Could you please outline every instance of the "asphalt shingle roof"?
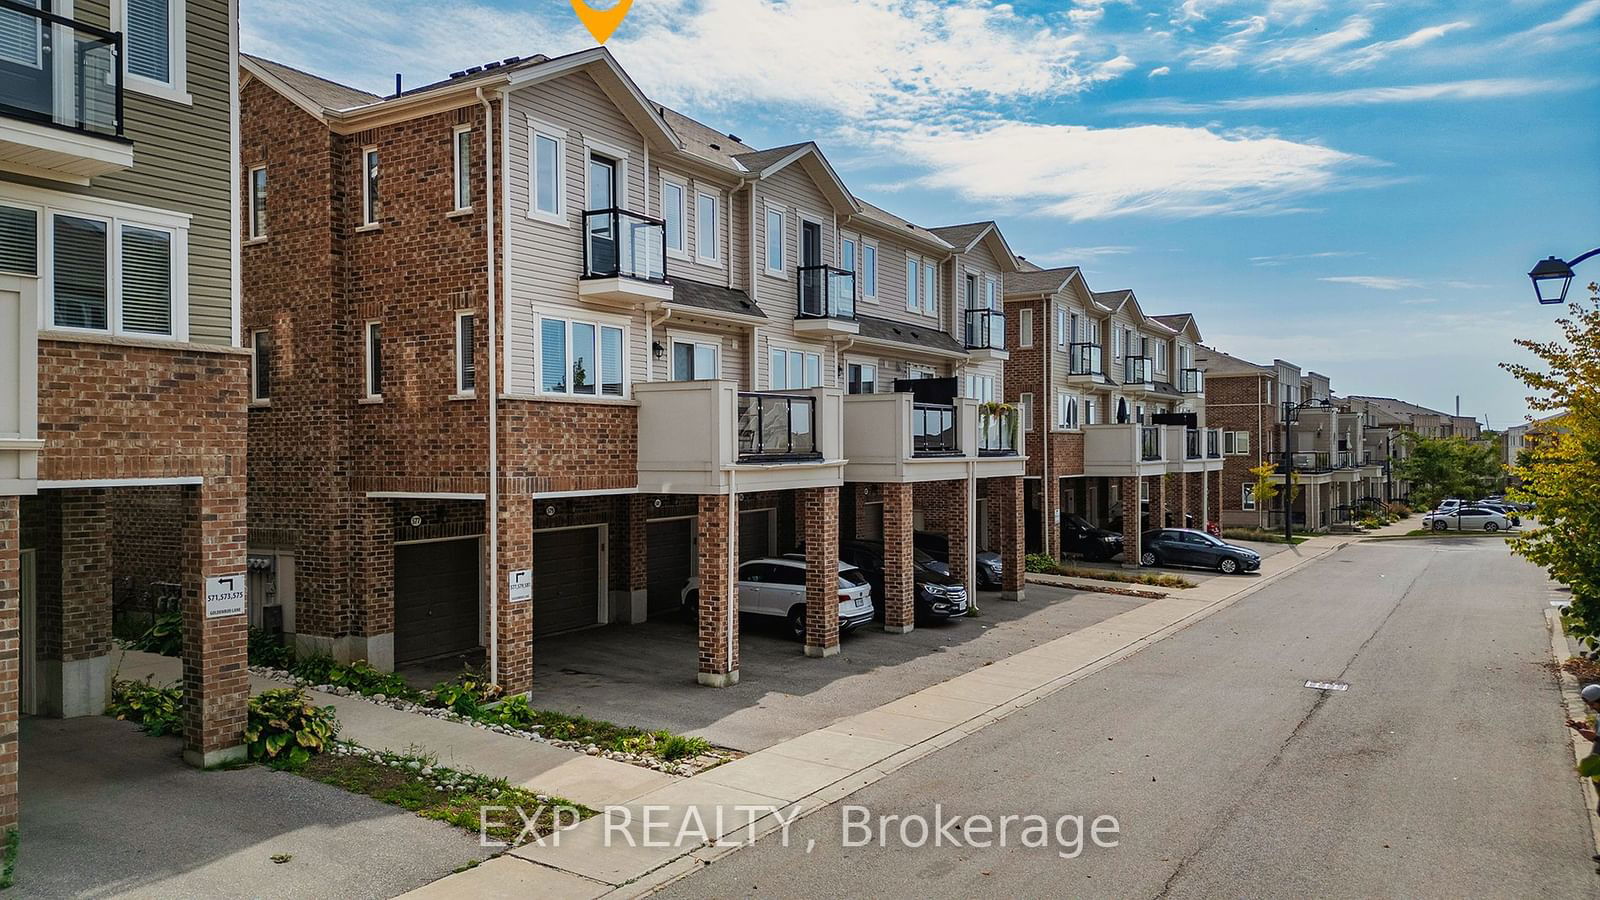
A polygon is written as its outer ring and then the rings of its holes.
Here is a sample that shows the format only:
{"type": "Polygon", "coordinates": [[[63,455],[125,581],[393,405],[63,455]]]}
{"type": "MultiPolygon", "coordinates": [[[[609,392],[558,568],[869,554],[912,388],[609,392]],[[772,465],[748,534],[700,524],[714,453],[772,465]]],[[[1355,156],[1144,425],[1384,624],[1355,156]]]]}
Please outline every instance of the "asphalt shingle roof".
{"type": "Polygon", "coordinates": [[[674,297],[672,302],[679,305],[756,318],[766,318],[766,316],[744,291],[687,279],[673,278],[674,297]]]}
{"type": "Polygon", "coordinates": [[[965,347],[949,334],[937,329],[858,314],[857,321],[860,327],[859,337],[929,348],[942,351],[965,352],[965,347]]]}
{"type": "Polygon", "coordinates": [[[1053,293],[1078,273],[1078,267],[1061,267],[1049,269],[1038,269],[1005,275],[1005,289],[1008,294],[1036,294],[1053,293]]]}
{"type": "Polygon", "coordinates": [[[964,250],[972,245],[977,238],[994,225],[993,221],[984,221],[975,223],[938,227],[928,229],[933,233],[957,248],[964,250]]]}
{"type": "Polygon", "coordinates": [[[371,104],[383,100],[378,95],[343,85],[277,62],[248,54],[242,55],[277,78],[312,102],[330,110],[350,109],[371,104]]]}

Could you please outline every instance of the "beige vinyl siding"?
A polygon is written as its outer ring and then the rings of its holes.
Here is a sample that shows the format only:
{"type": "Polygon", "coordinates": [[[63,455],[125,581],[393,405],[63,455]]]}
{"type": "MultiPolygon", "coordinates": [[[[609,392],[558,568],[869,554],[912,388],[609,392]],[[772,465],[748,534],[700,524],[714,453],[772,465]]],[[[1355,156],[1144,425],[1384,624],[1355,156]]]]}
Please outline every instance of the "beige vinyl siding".
{"type": "Polygon", "coordinates": [[[937,313],[931,316],[922,312],[908,310],[906,300],[906,274],[908,254],[920,257],[924,262],[931,261],[939,268],[938,288],[942,305],[949,292],[947,268],[943,263],[947,251],[925,251],[906,243],[872,236],[878,245],[878,302],[861,304],[857,311],[871,316],[914,324],[924,328],[933,327],[946,328],[937,313]]]}
{"type": "MultiPolygon", "coordinates": [[[[233,339],[232,186],[230,18],[228,0],[187,0],[187,89],[193,99],[192,106],[157,98],[125,88],[125,135],[134,143],[134,165],[127,170],[95,178],[88,187],[0,173],[0,178],[64,193],[103,198],[192,216],[188,238],[188,292],[190,341],[203,344],[230,345],[233,339]]],[[[76,0],[73,17],[88,24],[109,28],[110,18],[108,0],[76,0]]]]}
{"type": "MultiPolygon", "coordinates": [[[[666,358],[655,363],[654,381],[671,381],[672,352],[669,338],[674,338],[719,343],[721,348],[721,379],[738,383],[741,390],[749,390],[749,332],[675,313],[672,318],[657,331],[655,338],[667,348],[666,358]]],[[[642,370],[638,380],[643,380],[642,370]]]]}
{"type": "MultiPolygon", "coordinates": [[[[837,227],[831,205],[800,164],[795,164],[756,184],[754,189],[755,243],[749,250],[754,254],[758,304],[769,319],[760,328],[756,362],[758,387],[765,390],[770,384],[767,371],[772,345],[819,353],[823,386],[832,387],[840,383],[837,375],[838,361],[835,348],[827,343],[796,337],[793,325],[798,308],[796,273],[800,257],[800,214],[816,220],[822,225],[822,261],[824,265],[837,265],[837,227]],[[770,206],[785,212],[785,278],[774,278],[765,273],[765,245],[766,211],[770,206]]],[[[741,204],[747,204],[749,199],[741,193],[741,204]]]]}
{"type": "Polygon", "coordinates": [[[537,315],[544,313],[628,326],[627,377],[630,382],[644,379],[649,349],[645,341],[645,323],[643,315],[601,309],[579,302],[576,290],[583,268],[583,213],[586,208],[587,138],[626,152],[626,185],[618,204],[628,209],[645,210],[644,140],[589,74],[580,72],[517,90],[510,96],[506,182],[510,200],[506,212],[510,235],[506,254],[507,390],[516,395],[536,395],[537,315]],[[563,139],[565,227],[530,217],[529,127],[553,127],[563,139]]]}
{"type": "Polygon", "coordinates": [[[980,304],[984,296],[984,279],[994,279],[997,283],[996,291],[997,303],[1003,298],[1004,286],[999,266],[985,241],[980,241],[971,252],[961,254],[956,257],[953,275],[953,285],[952,296],[943,299],[940,309],[947,310],[950,332],[959,335],[963,333],[965,322],[965,311],[968,307],[968,299],[966,295],[966,277],[969,272],[979,276],[977,300],[980,304]]]}
{"type": "MultiPolygon", "coordinates": [[[[908,355],[901,355],[883,351],[866,351],[858,349],[845,354],[841,362],[842,367],[852,363],[875,364],[878,368],[877,394],[893,392],[894,381],[909,378],[908,367],[912,365],[924,366],[934,370],[936,377],[950,377],[951,365],[947,362],[937,362],[908,355]]],[[[848,367],[840,383],[840,389],[848,389],[848,367]]]]}
{"type": "MultiPolygon", "coordinates": [[[[747,279],[741,266],[743,262],[730,251],[730,236],[735,242],[735,246],[742,245],[742,233],[736,234],[733,229],[741,226],[742,220],[731,211],[732,199],[730,193],[733,183],[693,176],[673,166],[672,161],[663,154],[661,165],[653,154],[651,167],[650,216],[664,219],[664,210],[661,204],[662,181],[669,180],[685,186],[685,216],[684,229],[686,258],[668,256],[666,264],[669,278],[681,278],[723,286],[728,284],[728,262],[734,257],[734,287],[745,288],[747,279]],[[695,255],[699,240],[696,204],[699,190],[709,190],[720,198],[719,220],[720,240],[719,256],[722,266],[699,264],[695,255]]],[[[739,195],[739,202],[743,203],[743,194],[739,195]]]]}

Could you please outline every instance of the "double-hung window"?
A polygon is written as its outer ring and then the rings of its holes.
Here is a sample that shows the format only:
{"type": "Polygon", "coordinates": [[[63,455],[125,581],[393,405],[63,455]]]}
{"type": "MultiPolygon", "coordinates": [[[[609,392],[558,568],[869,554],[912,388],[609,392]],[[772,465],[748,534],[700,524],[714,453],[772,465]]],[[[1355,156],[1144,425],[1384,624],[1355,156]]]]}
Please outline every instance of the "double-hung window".
{"type": "Polygon", "coordinates": [[[1113,346],[1112,350],[1113,358],[1119,360],[1123,358],[1124,354],[1124,347],[1125,331],[1119,326],[1113,326],[1113,346]]]}
{"type": "Polygon", "coordinates": [[[0,205],[0,272],[10,272],[32,275],[39,274],[39,212],[31,208],[0,205]]]}
{"type": "Polygon", "coordinates": [[[362,195],[362,226],[376,226],[379,222],[379,190],[380,176],[379,153],[378,148],[368,147],[363,150],[362,195]]]}
{"type": "Polygon", "coordinates": [[[661,184],[661,215],[666,224],[666,250],[669,255],[682,258],[687,256],[686,230],[686,213],[687,205],[685,185],[664,177],[661,184]]]}
{"type": "Polygon", "coordinates": [[[719,196],[700,190],[696,195],[695,209],[696,219],[695,251],[698,262],[713,265],[720,265],[720,201],[719,196]]]}
{"type": "Polygon", "coordinates": [[[803,390],[821,386],[821,359],[818,353],[774,347],[769,349],[769,387],[773,390],[803,390]]]}
{"type": "Polygon", "coordinates": [[[1250,483],[1246,483],[1241,486],[1241,509],[1248,511],[1256,509],[1255,490],[1255,485],[1250,483]]]}
{"type": "Polygon", "coordinates": [[[1064,429],[1075,430],[1080,427],[1079,413],[1080,409],[1080,401],[1077,396],[1062,391],[1058,396],[1056,424],[1058,428],[1064,429]]]}
{"type": "Polygon", "coordinates": [[[1032,348],[1034,344],[1033,325],[1033,311],[1030,307],[1019,310],[1018,322],[1019,336],[1018,347],[1024,349],[1032,348]]]}
{"type": "Polygon", "coordinates": [[[862,285],[863,298],[869,301],[876,302],[878,291],[878,273],[877,269],[878,255],[878,245],[869,241],[864,241],[862,245],[862,255],[861,276],[859,280],[862,285]]]}
{"type": "Polygon", "coordinates": [[[476,328],[475,315],[469,312],[457,313],[456,334],[456,393],[461,396],[474,396],[476,389],[475,336],[476,328]]]}
{"type": "Polygon", "coordinates": [[[383,390],[383,370],[381,332],[381,323],[374,321],[366,322],[365,331],[365,396],[369,399],[381,399],[383,390]]]}
{"type": "Polygon", "coordinates": [[[248,187],[248,203],[249,239],[265,238],[268,232],[267,215],[267,170],[265,166],[258,166],[249,170],[248,187]]]}
{"type": "Polygon", "coordinates": [[[251,397],[252,401],[263,402],[270,400],[271,394],[271,332],[265,328],[252,332],[252,362],[251,397]]]}
{"type": "Polygon", "coordinates": [[[849,363],[848,368],[848,394],[871,394],[876,392],[878,370],[876,365],[864,363],[849,363]]]}
{"type": "MultiPolygon", "coordinates": [[[[114,215],[47,209],[45,289],[48,327],[144,337],[187,339],[187,236],[184,228],[114,215]]],[[[38,212],[29,208],[0,206],[0,270],[37,272],[38,212]]]]}
{"type": "Polygon", "coordinates": [[[539,389],[542,393],[578,397],[625,397],[625,336],[623,327],[588,321],[543,317],[540,322],[540,341],[539,389]]]}
{"type": "Polygon", "coordinates": [[[1082,408],[1083,414],[1083,423],[1086,425],[1094,425],[1099,423],[1097,408],[1097,401],[1092,397],[1085,397],[1082,408]]]}
{"type": "Polygon", "coordinates": [[[967,375],[966,380],[966,398],[985,402],[995,402],[995,376],[981,375],[967,375]]]}
{"type": "Polygon", "coordinates": [[[186,0],[111,0],[111,28],[124,34],[124,64],[129,88],[182,103],[192,102],[186,92],[186,0]]]}
{"type": "Polygon", "coordinates": [[[720,377],[720,347],[717,343],[680,339],[672,339],[672,381],[714,380],[720,377]]]}
{"type": "Polygon", "coordinates": [[[1056,343],[1058,347],[1064,347],[1069,343],[1071,339],[1066,330],[1068,314],[1066,308],[1062,306],[1055,306],[1055,321],[1056,343]]]}
{"type": "Polygon", "coordinates": [[[766,210],[765,241],[765,266],[767,274],[777,277],[783,277],[785,270],[785,216],[782,210],[770,207],[766,210]]]}
{"type": "Polygon", "coordinates": [[[938,268],[936,264],[928,260],[924,260],[922,266],[924,285],[922,295],[922,307],[924,314],[935,315],[937,311],[938,295],[937,285],[938,275],[938,268]]]}
{"type": "Polygon", "coordinates": [[[453,205],[454,211],[463,211],[470,210],[472,206],[471,195],[471,126],[463,125],[456,128],[453,135],[454,149],[453,205]]]}
{"type": "Polygon", "coordinates": [[[857,272],[857,240],[853,237],[845,236],[841,238],[840,259],[840,268],[853,272],[857,272]]]}
{"type": "Polygon", "coordinates": [[[564,133],[554,127],[534,126],[530,132],[530,191],[529,216],[558,224],[566,224],[565,174],[566,143],[564,133]]]}
{"type": "Polygon", "coordinates": [[[1033,409],[1034,395],[1030,392],[1024,392],[1019,395],[1018,406],[1023,425],[1023,431],[1032,433],[1035,429],[1033,418],[1033,409]]]}

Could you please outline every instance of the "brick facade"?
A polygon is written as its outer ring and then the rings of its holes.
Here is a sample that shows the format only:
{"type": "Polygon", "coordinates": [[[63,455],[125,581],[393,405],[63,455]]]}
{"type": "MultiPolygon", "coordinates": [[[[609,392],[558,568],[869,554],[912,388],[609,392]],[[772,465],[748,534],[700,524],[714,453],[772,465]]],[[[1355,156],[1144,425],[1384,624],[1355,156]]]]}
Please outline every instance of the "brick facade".
{"type": "Polygon", "coordinates": [[[1025,579],[1023,479],[1019,477],[987,479],[988,516],[998,527],[996,545],[1001,556],[1002,574],[1002,591],[1006,599],[1023,600],[1025,579]]]}
{"type": "Polygon", "coordinates": [[[697,522],[699,551],[698,576],[698,677],[701,684],[720,687],[738,683],[739,653],[737,634],[730,635],[730,628],[736,630],[739,610],[737,584],[731,580],[731,561],[738,558],[737,530],[730,518],[730,503],[727,497],[705,495],[700,497],[697,522]]]}
{"type": "Polygon", "coordinates": [[[1243,488],[1257,479],[1249,470],[1260,466],[1263,460],[1272,458],[1280,413],[1273,404],[1266,402],[1273,376],[1264,372],[1259,374],[1207,375],[1206,394],[1208,424],[1226,431],[1243,431],[1250,435],[1250,452],[1246,454],[1225,454],[1223,469],[1217,489],[1220,502],[1213,509],[1212,516],[1224,526],[1258,527],[1265,519],[1262,510],[1248,511],[1243,509],[1243,488]]]}
{"type": "Polygon", "coordinates": [[[20,555],[22,539],[18,497],[0,495],[0,833],[14,828],[18,821],[18,735],[20,675],[20,555]]]}
{"type": "Polygon", "coordinates": [[[799,519],[805,539],[806,581],[805,654],[814,657],[825,657],[837,654],[839,650],[839,577],[837,568],[839,560],[838,515],[839,487],[823,487],[797,491],[796,508],[802,513],[799,519]]]}
{"type": "Polygon", "coordinates": [[[913,488],[908,483],[887,483],[880,486],[883,502],[884,596],[880,598],[885,614],[885,630],[903,633],[914,629],[914,615],[913,488]]]}

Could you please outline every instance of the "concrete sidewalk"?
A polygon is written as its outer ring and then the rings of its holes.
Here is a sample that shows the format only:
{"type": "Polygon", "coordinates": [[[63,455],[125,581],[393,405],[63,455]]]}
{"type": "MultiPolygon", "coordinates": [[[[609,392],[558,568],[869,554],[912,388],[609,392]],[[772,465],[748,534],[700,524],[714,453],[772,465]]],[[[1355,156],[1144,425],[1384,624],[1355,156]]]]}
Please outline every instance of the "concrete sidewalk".
{"type": "Polygon", "coordinates": [[[1266,559],[1259,574],[1208,581],[865,712],[846,717],[822,729],[788,740],[697,776],[639,794],[621,808],[606,811],[540,845],[526,845],[472,871],[447,878],[405,896],[415,898],[490,896],[596,897],[605,894],[636,897],[684,875],[781,826],[780,821],[819,810],[909,764],[1134,653],[1354,540],[1356,536],[1317,537],[1266,559]],[[667,823],[651,844],[641,820],[647,806],[661,808],[655,820],[667,823]]]}
{"type": "MultiPolygon", "coordinates": [[[[591,756],[537,742],[383,706],[363,699],[306,690],[307,695],[319,706],[334,706],[341,724],[340,737],[369,748],[399,752],[428,752],[442,765],[506,779],[511,783],[539,793],[557,796],[593,808],[622,803],[685,779],[629,764],[591,756]]],[[[181,660],[137,651],[116,651],[110,664],[119,679],[140,679],[151,675],[157,683],[170,683],[181,679],[181,660]]],[[[252,693],[291,685],[251,675],[252,693]]]]}

